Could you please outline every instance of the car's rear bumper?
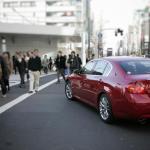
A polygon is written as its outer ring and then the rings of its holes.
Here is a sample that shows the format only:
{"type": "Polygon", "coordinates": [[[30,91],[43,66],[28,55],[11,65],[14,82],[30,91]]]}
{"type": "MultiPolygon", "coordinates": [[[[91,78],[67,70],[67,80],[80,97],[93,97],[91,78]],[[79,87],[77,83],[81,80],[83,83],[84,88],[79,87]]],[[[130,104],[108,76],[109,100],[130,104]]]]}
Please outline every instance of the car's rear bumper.
{"type": "Polygon", "coordinates": [[[131,102],[130,107],[131,108],[130,113],[131,117],[135,118],[136,119],[150,119],[150,97],[146,95],[137,95],[139,94],[135,95],[136,94],[132,95],[131,96],[131,100],[132,104],[131,102]]]}

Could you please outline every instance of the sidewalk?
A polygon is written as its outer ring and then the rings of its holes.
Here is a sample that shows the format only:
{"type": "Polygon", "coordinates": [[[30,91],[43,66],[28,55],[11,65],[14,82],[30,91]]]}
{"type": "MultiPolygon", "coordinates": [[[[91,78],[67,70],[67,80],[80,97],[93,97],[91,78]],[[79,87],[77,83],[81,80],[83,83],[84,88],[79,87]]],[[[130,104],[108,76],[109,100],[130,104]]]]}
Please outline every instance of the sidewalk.
{"type": "MultiPolygon", "coordinates": [[[[9,83],[10,81],[10,86],[14,86],[20,83],[20,78],[19,74],[12,74],[10,77],[9,83]]],[[[42,72],[40,77],[43,77],[48,75],[55,74],[55,72],[50,72],[47,74],[46,74],[42,72]]],[[[25,83],[27,80],[25,75],[25,77],[25,83]]]]}

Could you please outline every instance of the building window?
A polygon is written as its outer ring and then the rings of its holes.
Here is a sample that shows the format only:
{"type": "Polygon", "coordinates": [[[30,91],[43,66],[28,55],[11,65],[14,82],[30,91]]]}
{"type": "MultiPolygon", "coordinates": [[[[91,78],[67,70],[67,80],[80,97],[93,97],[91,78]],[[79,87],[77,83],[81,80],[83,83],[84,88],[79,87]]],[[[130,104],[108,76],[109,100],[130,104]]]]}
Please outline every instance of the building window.
{"type": "Polygon", "coordinates": [[[58,13],[53,12],[55,13],[51,12],[46,12],[46,16],[49,17],[50,17],[57,14],[58,13]]]}
{"type": "Polygon", "coordinates": [[[11,1],[9,2],[4,2],[3,5],[4,8],[14,7],[18,7],[19,5],[20,4],[16,1],[11,1]]]}
{"type": "Polygon", "coordinates": [[[45,3],[49,6],[51,6],[57,3],[58,2],[54,2],[52,1],[53,2],[48,1],[45,3]]]}
{"type": "Polygon", "coordinates": [[[35,1],[22,1],[21,3],[20,1],[20,6],[23,7],[35,7],[36,5],[35,1]]]}
{"type": "Polygon", "coordinates": [[[46,25],[55,26],[56,26],[56,23],[51,23],[47,22],[46,25]]]}

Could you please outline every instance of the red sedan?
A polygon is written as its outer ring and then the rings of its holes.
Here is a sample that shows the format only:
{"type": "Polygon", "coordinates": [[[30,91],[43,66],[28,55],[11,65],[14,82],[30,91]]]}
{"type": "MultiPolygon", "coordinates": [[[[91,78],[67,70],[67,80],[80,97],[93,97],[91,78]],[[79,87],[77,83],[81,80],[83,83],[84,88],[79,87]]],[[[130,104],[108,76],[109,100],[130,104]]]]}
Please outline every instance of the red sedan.
{"type": "Polygon", "coordinates": [[[72,100],[76,98],[94,107],[99,110],[100,117],[103,121],[108,123],[112,122],[114,118],[130,118],[139,120],[142,119],[150,119],[150,59],[143,58],[137,57],[108,57],[110,58],[105,58],[93,60],[89,62],[81,69],[76,71],[68,77],[65,88],[65,92],[68,99],[72,100]]]}

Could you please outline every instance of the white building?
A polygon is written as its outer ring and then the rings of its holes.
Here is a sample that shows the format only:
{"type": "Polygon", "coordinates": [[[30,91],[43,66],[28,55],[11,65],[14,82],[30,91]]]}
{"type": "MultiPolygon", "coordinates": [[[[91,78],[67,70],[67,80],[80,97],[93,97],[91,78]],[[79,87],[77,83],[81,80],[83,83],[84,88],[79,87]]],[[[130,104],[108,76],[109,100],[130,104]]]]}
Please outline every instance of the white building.
{"type": "Polygon", "coordinates": [[[80,35],[82,23],[82,4],[81,0],[25,0],[0,0],[0,25],[5,26],[5,30],[1,28],[0,33],[1,38],[6,39],[6,43],[1,42],[2,46],[1,47],[14,52],[17,48],[24,51],[29,50],[33,48],[37,48],[38,44],[34,44],[39,42],[44,40],[43,45],[42,42],[40,47],[44,52],[48,52],[53,51],[54,54],[59,49],[64,50],[65,52],[69,49],[73,50],[82,48],[78,46],[81,41],[80,35]],[[40,26],[47,26],[50,28],[46,28],[49,30],[46,36],[44,30],[42,34],[42,30],[40,26]],[[36,32],[31,30],[34,28],[38,30],[38,25],[40,31],[38,35],[36,32]],[[14,28],[10,29],[10,22],[12,26],[14,28]],[[25,25],[28,30],[24,31],[25,25]],[[9,28],[9,32],[7,32],[7,28],[9,28]],[[16,31],[16,33],[14,33],[14,29],[16,31]],[[68,31],[65,34],[64,31],[68,31]],[[31,32],[32,33],[28,33],[28,31],[31,32]],[[2,31],[6,30],[6,32],[2,31]],[[16,26],[17,30],[15,28],[16,26]],[[6,46],[3,45],[6,44],[6,46]]]}
{"type": "Polygon", "coordinates": [[[76,27],[76,26],[81,24],[81,11],[82,5],[81,0],[33,0],[1,0],[0,3],[0,21],[2,22],[17,23],[36,24],[48,25],[65,26],[71,26],[76,27]]]}

